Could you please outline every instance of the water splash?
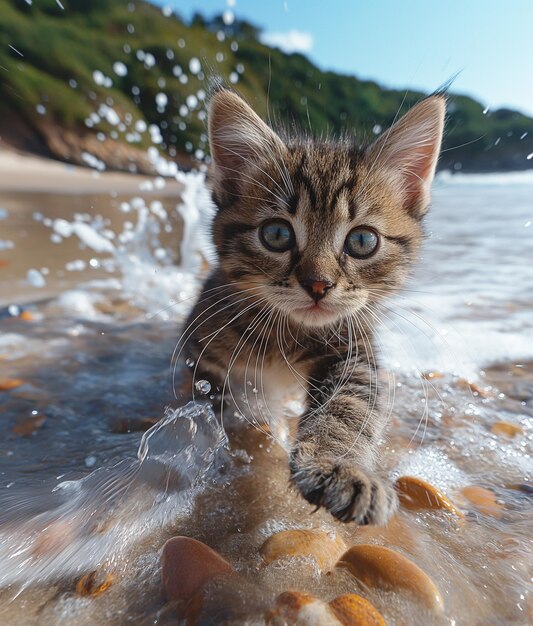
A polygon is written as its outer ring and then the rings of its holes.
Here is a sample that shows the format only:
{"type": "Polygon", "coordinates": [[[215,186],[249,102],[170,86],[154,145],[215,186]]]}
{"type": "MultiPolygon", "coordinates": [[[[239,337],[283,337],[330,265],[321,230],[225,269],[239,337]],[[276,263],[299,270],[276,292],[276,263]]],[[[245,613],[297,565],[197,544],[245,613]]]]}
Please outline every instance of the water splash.
{"type": "Polygon", "coordinates": [[[0,498],[0,586],[19,583],[26,587],[31,584],[87,571],[106,560],[119,558],[131,543],[168,518],[174,518],[188,509],[208,472],[221,457],[221,452],[227,442],[226,434],[217,421],[209,404],[191,402],[175,410],[167,409],[166,416],[144,434],[135,459],[125,460],[111,467],[101,467],[78,481],[64,481],[48,492],[44,489],[19,491],[4,490],[0,498]]]}
{"type": "MultiPolygon", "coordinates": [[[[108,290],[116,295],[119,291],[122,298],[129,299],[129,303],[152,315],[161,313],[161,304],[172,301],[172,311],[175,317],[183,316],[190,308],[192,299],[197,294],[202,274],[216,263],[216,256],[209,236],[214,207],[205,180],[205,174],[196,171],[187,173],[177,172],[172,177],[182,185],[181,198],[168,212],[158,199],[148,203],[143,197],[136,196],[120,204],[120,211],[126,218],[118,232],[111,230],[108,221],[99,215],[75,214],[71,221],[64,219],[46,220],[39,214],[34,218],[52,230],[52,240],[57,244],[72,237],[78,238],[81,247],[94,251],[95,255],[87,264],[77,258],[66,263],[65,268],[69,272],[92,268],[102,270],[114,276],[107,281],[108,290]],[[181,225],[182,232],[177,234],[180,264],[176,265],[173,261],[176,253],[165,240],[177,229],[176,222],[181,225]]],[[[101,295],[107,286],[100,280],[81,286],[87,290],[92,290],[101,295]]],[[[156,178],[155,182],[145,181],[156,187],[166,184],[162,178],[156,178]]],[[[32,269],[32,284],[37,286],[37,275],[32,269]]]]}

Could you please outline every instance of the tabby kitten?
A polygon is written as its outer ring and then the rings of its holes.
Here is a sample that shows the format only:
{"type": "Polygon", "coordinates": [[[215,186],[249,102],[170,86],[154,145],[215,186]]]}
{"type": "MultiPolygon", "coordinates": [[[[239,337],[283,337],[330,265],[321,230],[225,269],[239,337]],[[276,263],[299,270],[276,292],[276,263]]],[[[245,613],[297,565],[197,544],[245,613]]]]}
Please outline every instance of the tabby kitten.
{"type": "Polygon", "coordinates": [[[213,165],[213,198],[218,210],[212,226],[219,264],[206,282],[183,336],[186,357],[194,362],[194,379],[207,378],[224,397],[236,381],[266,398],[281,388],[303,392],[305,409],[298,422],[298,431],[290,453],[290,480],[310,503],[326,509],[339,520],[367,524],[385,524],[398,505],[394,489],[375,474],[379,467],[378,445],[388,418],[380,403],[372,338],[373,320],[378,319],[377,304],[402,285],[417,255],[422,238],[421,221],[427,209],[443,131],[446,99],[438,94],[421,101],[370,146],[360,149],[347,140],[281,139],[238,95],[222,88],[211,97],[208,127],[213,165]]]}

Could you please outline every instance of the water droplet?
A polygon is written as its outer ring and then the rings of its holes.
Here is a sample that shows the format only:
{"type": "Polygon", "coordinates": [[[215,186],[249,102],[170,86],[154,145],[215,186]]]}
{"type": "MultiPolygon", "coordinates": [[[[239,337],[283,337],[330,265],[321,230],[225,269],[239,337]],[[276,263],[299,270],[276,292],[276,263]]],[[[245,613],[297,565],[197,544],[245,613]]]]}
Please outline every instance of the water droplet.
{"type": "Polygon", "coordinates": [[[195,387],[200,393],[204,394],[208,394],[211,390],[211,384],[206,380],[200,380],[195,383],[195,387]]]}
{"type": "Polygon", "coordinates": [[[201,70],[201,64],[199,60],[195,57],[192,57],[189,62],[189,68],[192,74],[198,74],[201,70]]]}
{"type": "Polygon", "coordinates": [[[232,24],[233,24],[235,17],[233,11],[229,10],[224,11],[223,16],[222,16],[224,24],[228,26],[232,24]]]}
{"type": "Polygon", "coordinates": [[[187,366],[187,367],[191,368],[193,367],[195,363],[193,359],[191,358],[187,358],[189,359],[186,359],[185,363],[187,366]]]}

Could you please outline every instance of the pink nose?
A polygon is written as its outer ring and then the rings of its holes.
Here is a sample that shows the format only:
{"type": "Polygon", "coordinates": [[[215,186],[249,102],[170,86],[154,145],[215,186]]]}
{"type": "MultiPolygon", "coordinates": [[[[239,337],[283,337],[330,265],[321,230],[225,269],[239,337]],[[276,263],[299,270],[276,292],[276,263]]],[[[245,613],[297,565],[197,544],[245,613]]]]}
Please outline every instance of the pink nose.
{"type": "Polygon", "coordinates": [[[323,279],[309,278],[304,281],[302,285],[312,298],[317,302],[326,296],[328,290],[335,286],[331,281],[323,279]]]}

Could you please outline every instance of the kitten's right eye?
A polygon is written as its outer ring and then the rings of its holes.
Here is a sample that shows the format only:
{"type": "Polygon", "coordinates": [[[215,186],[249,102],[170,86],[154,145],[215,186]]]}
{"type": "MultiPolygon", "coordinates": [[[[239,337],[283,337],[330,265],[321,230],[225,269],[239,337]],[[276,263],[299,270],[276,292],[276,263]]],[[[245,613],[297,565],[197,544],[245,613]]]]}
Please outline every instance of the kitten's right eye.
{"type": "Polygon", "coordinates": [[[263,245],[269,250],[275,252],[284,252],[292,249],[295,245],[295,234],[290,224],[283,220],[272,220],[262,224],[259,230],[260,239],[263,245]]]}

